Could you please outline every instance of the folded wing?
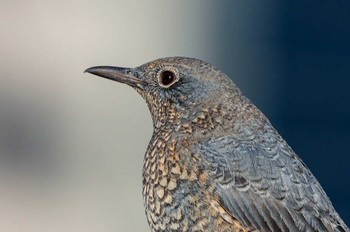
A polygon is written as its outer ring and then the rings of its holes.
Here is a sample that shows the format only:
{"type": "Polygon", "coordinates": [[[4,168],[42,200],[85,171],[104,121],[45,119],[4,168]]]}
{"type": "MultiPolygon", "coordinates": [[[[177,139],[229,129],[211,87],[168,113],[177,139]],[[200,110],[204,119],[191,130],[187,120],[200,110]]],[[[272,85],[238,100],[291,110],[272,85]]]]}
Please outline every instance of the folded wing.
{"type": "Polygon", "coordinates": [[[276,134],[276,138],[266,138],[257,142],[253,140],[249,141],[241,141],[232,137],[214,139],[201,144],[197,151],[209,165],[211,176],[216,184],[217,191],[221,198],[222,203],[230,213],[248,227],[261,231],[349,231],[349,230],[334,209],[328,197],[316,179],[301,160],[286,143],[283,139],[276,134]]]}

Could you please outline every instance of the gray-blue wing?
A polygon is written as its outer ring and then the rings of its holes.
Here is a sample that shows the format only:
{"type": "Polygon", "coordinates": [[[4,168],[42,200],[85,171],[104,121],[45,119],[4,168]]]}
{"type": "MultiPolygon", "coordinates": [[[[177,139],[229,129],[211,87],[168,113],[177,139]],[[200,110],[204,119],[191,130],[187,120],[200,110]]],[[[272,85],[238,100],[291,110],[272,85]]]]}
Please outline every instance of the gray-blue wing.
{"type": "Polygon", "coordinates": [[[248,227],[258,231],[350,231],[334,209],[331,202],[318,182],[306,166],[287,144],[278,135],[276,138],[267,138],[258,142],[254,141],[241,141],[231,137],[227,137],[208,141],[199,145],[197,152],[206,160],[211,176],[214,180],[223,205],[235,217],[248,227]]]}

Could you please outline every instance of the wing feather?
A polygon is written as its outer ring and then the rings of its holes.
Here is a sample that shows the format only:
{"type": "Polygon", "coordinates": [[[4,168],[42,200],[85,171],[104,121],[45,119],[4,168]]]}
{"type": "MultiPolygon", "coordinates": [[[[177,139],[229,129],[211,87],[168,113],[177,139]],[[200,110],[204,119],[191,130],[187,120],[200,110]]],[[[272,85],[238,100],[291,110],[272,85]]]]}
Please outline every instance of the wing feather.
{"type": "Polygon", "coordinates": [[[200,154],[206,161],[212,177],[223,204],[230,213],[248,227],[261,231],[343,231],[349,230],[334,209],[325,192],[306,166],[279,135],[275,132],[275,137],[265,138],[259,141],[253,140],[242,140],[232,137],[213,139],[201,144],[195,152],[200,154]]]}

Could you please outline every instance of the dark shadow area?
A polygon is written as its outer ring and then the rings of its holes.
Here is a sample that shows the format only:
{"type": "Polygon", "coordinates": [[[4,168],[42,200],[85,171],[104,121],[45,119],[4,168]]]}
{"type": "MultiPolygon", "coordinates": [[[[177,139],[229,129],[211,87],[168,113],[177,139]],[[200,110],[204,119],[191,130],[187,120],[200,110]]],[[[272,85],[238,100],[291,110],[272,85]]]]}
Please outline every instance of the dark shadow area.
{"type": "Polygon", "coordinates": [[[347,145],[350,144],[350,90],[350,3],[346,1],[330,1],[326,2],[312,1],[291,1],[281,4],[271,1],[264,1],[264,3],[252,4],[241,4],[225,2],[220,10],[221,17],[213,37],[222,42],[218,46],[219,57],[218,62],[223,70],[231,77],[242,90],[269,118],[274,125],[311,170],[323,187],[346,224],[350,225],[350,185],[349,174],[350,152],[347,145]],[[252,21],[232,22],[233,18],[240,17],[244,18],[245,14],[256,15],[257,19],[252,21]],[[241,47],[238,52],[236,46],[231,45],[232,41],[240,41],[241,47]],[[239,11],[233,10],[239,7],[239,11]]]}
{"type": "Polygon", "coordinates": [[[284,62],[283,90],[284,96],[279,105],[281,117],[280,130],[289,143],[309,167],[320,182],[336,208],[348,225],[350,224],[350,185],[349,174],[350,152],[347,146],[350,142],[350,111],[349,107],[350,99],[350,3],[346,1],[329,1],[320,3],[316,1],[292,2],[285,6],[286,10],[284,26],[281,32],[284,36],[282,41],[283,49],[285,49],[284,62]]]}

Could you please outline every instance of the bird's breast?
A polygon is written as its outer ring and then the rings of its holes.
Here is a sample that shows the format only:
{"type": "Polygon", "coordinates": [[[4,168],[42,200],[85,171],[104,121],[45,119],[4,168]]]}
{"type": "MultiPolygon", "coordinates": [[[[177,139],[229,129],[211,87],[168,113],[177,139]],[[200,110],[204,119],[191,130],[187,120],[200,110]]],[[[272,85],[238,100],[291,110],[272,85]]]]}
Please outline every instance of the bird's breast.
{"type": "Polygon", "coordinates": [[[206,169],[199,155],[191,153],[189,141],[186,138],[176,139],[167,132],[162,132],[161,134],[153,136],[145,156],[143,172],[143,195],[147,218],[152,231],[220,231],[226,231],[215,229],[216,227],[232,229],[237,227],[238,223],[228,214],[220,204],[220,200],[216,194],[215,186],[211,184],[210,178],[206,169]]]}

